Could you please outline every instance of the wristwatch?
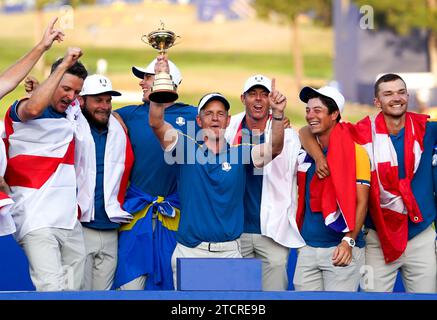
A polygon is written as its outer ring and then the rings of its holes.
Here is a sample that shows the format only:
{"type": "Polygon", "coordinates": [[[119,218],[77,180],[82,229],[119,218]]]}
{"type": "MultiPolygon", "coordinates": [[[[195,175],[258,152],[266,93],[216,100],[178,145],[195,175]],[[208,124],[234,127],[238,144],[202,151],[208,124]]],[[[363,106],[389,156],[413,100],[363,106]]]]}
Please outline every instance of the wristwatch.
{"type": "Polygon", "coordinates": [[[280,115],[282,116],[277,116],[273,114],[272,113],[272,118],[275,120],[282,121],[284,118],[284,114],[280,115]]]}
{"type": "Polygon", "coordinates": [[[353,248],[354,246],[355,248],[355,240],[353,238],[345,236],[345,237],[342,238],[342,241],[346,241],[349,246],[353,248]]]}

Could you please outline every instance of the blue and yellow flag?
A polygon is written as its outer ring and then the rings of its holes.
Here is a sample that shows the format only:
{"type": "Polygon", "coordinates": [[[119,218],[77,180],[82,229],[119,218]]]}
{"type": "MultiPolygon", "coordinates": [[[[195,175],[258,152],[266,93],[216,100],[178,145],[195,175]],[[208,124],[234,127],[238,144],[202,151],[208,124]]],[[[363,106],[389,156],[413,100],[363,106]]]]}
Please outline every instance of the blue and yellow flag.
{"type": "Polygon", "coordinates": [[[126,211],[134,214],[134,219],[128,224],[124,225],[120,228],[118,248],[118,263],[113,287],[117,288],[129,282],[142,275],[147,275],[146,289],[151,290],[174,290],[171,262],[171,258],[176,244],[176,232],[178,227],[180,214],[178,208],[180,204],[177,194],[173,194],[166,197],[152,196],[143,192],[137,187],[130,185],[127,191],[124,205],[123,206],[126,211]],[[154,232],[153,230],[152,221],[153,212],[157,212],[157,218],[154,232]]]}

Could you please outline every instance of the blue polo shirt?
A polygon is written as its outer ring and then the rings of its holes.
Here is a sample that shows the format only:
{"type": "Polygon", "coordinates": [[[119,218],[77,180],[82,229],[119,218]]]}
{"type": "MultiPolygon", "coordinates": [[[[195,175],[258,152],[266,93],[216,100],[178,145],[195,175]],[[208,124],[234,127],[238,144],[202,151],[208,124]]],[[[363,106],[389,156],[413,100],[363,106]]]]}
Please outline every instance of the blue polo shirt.
{"type": "MultiPolygon", "coordinates": [[[[414,223],[408,218],[408,239],[411,239],[424,230],[433,222],[436,217],[436,205],[434,199],[434,192],[436,192],[433,180],[432,159],[434,151],[434,146],[437,142],[437,122],[427,122],[426,131],[424,138],[424,150],[422,154],[418,169],[414,175],[411,185],[412,190],[415,197],[423,218],[423,222],[414,223]]],[[[404,137],[405,129],[401,129],[397,135],[389,135],[397,155],[398,163],[398,174],[400,179],[405,178],[404,145],[404,137]]],[[[370,216],[371,215],[367,215],[365,226],[371,228],[376,229],[370,216]]]]}
{"type": "Polygon", "coordinates": [[[94,208],[95,211],[94,216],[94,220],[88,223],[89,222],[82,223],[84,226],[95,229],[102,230],[113,230],[119,228],[120,224],[111,222],[107,215],[105,208],[104,201],[104,160],[105,152],[108,130],[100,131],[90,123],[91,132],[95,143],[96,161],[96,183],[95,187],[94,208]]]}
{"type": "MultiPolygon", "coordinates": [[[[311,165],[306,174],[305,195],[305,211],[301,234],[307,245],[319,248],[327,248],[337,246],[341,241],[345,234],[336,231],[326,225],[323,216],[322,212],[312,212],[310,205],[310,185],[315,173],[315,162],[308,154],[305,162],[310,162],[311,165]]],[[[355,144],[356,156],[357,177],[356,180],[357,184],[365,184],[370,186],[370,162],[366,152],[362,146],[356,145],[355,144]]],[[[360,231],[356,239],[356,246],[362,249],[365,245],[362,231],[360,231]]],[[[326,155],[328,149],[324,149],[324,154],[326,155]]]]}
{"type": "MultiPolygon", "coordinates": [[[[66,118],[66,114],[65,112],[61,113],[56,111],[50,104],[43,112],[39,117],[35,118],[36,119],[58,118],[66,118]]],[[[10,109],[10,115],[12,120],[16,122],[21,122],[21,121],[18,116],[17,111],[17,107],[20,101],[18,100],[16,101],[15,101],[10,109]]]]}
{"type": "MultiPolygon", "coordinates": [[[[244,232],[246,233],[261,234],[260,218],[263,178],[263,168],[255,168],[251,166],[246,166],[246,184],[244,198],[244,232]]],[[[265,139],[264,131],[261,135],[253,135],[251,130],[248,129],[245,120],[243,120],[242,140],[255,145],[264,143],[265,139]]]]}
{"type": "Polygon", "coordinates": [[[181,205],[181,215],[177,237],[178,242],[188,247],[195,247],[202,242],[220,242],[231,241],[239,238],[243,230],[244,209],[243,205],[246,173],[246,165],[251,166],[250,146],[231,146],[227,143],[220,153],[214,154],[202,142],[198,143],[194,140],[179,133],[177,144],[171,153],[177,158],[178,180],[178,189],[181,205]]]}
{"type": "MultiPolygon", "coordinates": [[[[162,148],[149,124],[149,103],[141,105],[134,105],[128,106],[115,110],[122,118],[127,127],[135,158],[130,177],[130,182],[144,192],[151,195],[158,196],[156,195],[165,196],[175,193],[177,189],[176,178],[178,170],[176,166],[168,165],[165,161],[162,148]]],[[[177,103],[165,109],[164,119],[174,127],[183,132],[195,136],[196,128],[195,119],[197,115],[197,108],[181,103],[177,103]]]]}

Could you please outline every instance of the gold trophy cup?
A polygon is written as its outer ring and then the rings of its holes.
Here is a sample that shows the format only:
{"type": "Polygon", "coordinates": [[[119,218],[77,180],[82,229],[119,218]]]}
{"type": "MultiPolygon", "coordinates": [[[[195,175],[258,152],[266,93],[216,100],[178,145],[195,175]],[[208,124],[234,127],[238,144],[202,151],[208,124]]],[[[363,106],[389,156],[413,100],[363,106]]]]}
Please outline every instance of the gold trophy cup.
{"type": "MultiPolygon", "coordinates": [[[[177,87],[172,78],[170,74],[166,72],[159,72],[155,77],[151,90],[149,97],[151,101],[159,103],[167,103],[176,101],[178,99],[178,95],[176,91],[177,87]]],[[[148,35],[142,35],[142,41],[151,46],[159,51],[159,54],[164,55],[170,47],[172,47],[177,37],[174,32],[165,29],[163,24],[161,21],[161,28],[155,31],[150,32],[148,35]]]]}

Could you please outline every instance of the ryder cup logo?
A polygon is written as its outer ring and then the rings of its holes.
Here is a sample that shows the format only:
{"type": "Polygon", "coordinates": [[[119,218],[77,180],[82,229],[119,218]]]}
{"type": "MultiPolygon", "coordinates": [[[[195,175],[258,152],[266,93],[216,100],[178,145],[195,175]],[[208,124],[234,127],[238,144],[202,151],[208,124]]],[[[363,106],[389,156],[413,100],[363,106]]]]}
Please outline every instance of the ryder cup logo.
{"type": "Polygon", "coordinates": [[[186,122],[184,118],[182,117],[177,117],[176,122],[177,125],[181,126],[185,125],[186,122]]]}
{"type": "Polygon", "coordinates": [[[222,170],[227,172],[231,170],[232,167],[231,167],[230,163],[226,162],[225,162],[223,163],[222,164],[222,170]]]}
{"type": "Polygon", "coordinates": [[[107,80],[103,78],[99,79],[100,84],[104,87],[108,86],[107,85],[107,80]]]}

